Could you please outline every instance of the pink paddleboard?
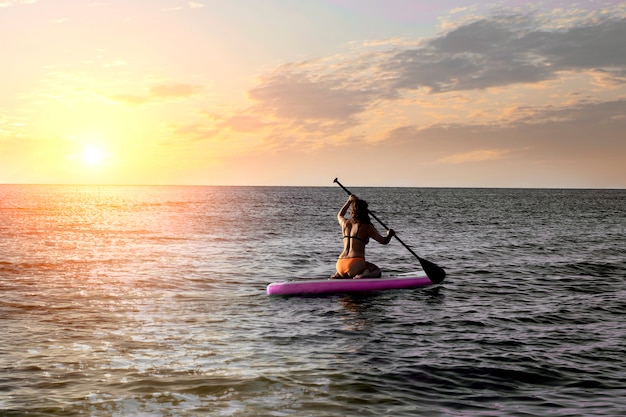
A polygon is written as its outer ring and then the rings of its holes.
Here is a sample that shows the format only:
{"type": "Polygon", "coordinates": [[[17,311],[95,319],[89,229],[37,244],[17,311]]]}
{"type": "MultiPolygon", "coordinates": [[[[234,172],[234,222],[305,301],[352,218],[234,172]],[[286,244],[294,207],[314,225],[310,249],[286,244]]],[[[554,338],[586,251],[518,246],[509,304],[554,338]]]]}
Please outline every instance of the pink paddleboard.
{"type": "Polygon", "coordinates": [[[336,293],[371,291],[412,288],[433,285],[433,283],[427,276],[411,277],[387,276],[389,277],[361,279],[304,279],[272,283],[267,286],[267,295],[288,295],[311,294],[336,293]]]}

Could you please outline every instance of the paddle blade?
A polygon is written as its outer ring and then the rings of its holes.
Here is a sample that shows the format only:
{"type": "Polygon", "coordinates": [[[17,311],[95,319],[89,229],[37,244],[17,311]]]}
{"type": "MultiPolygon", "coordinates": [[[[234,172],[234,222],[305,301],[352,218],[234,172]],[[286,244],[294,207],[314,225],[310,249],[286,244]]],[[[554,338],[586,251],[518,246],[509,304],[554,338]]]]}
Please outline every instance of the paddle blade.
{"type": "Polygon", "coordinates": [[[418,257],[418,259],[424,271],[433,284],[440,284],[445,279],[446,273],[444,269],[433,263],[425,259],[418,257]]]}

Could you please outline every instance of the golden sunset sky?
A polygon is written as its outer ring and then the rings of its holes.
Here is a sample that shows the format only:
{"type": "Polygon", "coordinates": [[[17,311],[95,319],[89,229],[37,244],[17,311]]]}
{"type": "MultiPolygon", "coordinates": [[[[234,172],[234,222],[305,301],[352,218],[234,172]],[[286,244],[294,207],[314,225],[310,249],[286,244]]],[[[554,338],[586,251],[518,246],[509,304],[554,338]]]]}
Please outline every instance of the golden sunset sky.
{"type": "Polygon", "coordinates": [[[336,176],[348,185],[452,187],[547,187],[626,188],[626,1],[583,1],[335,0],[0,0],[0,183],[252,185],[331,185],[336,176]]]}

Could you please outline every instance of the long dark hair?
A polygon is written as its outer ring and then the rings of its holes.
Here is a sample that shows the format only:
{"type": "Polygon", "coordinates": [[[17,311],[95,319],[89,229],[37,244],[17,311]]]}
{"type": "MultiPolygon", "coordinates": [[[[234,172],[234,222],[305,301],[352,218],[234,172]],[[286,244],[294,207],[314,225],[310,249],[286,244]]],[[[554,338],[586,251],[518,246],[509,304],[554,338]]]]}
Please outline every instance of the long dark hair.
{"type": "Polygon", "coordinates": [[[358,199],[352,203],[351,210],[350,209],[351,220],[356,223],[371,224],[371,221],[369,217],[368,204],[365,200],[358,199]]]}

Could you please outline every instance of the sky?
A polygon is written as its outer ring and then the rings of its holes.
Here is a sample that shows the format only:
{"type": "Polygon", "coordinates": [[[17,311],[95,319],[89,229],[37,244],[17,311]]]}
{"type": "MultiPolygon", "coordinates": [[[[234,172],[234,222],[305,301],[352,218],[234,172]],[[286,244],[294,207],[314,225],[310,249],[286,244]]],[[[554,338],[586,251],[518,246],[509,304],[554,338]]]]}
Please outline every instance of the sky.
{"type": "Polygon", "coordinates": [[[0,183],[332,186],[335,177],[348,186],[589,188],[626,188],[626,1],[591,0],[491,1],[437,0],[0,0],[0,183]]]}

